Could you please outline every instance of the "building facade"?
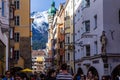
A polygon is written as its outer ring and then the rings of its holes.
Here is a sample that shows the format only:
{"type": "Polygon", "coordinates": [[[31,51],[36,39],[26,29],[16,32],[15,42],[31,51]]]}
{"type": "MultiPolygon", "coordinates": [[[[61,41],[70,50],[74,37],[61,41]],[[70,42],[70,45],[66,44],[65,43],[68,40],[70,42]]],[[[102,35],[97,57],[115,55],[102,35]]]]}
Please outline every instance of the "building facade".
{"type": "Polygon", "coordinates": [[[49,68],[52,67],[54,67],[54,60],[55,50],[53,44],[54,46],[54,39],[53,32],[54,26],[53,25],[54,19],[57,9],[55,7],[55,2],[53,1],[49,10],[48,11],[48,21],[49,25],[48,30],[48,43],[45,45],[48,47],[46,47],[49,59],[50,59],[50,64],[49,68]],[[52,61],[52,62],[51,63],[51,61],[52,61]]]}
{"type": "Polygon", "coordinates": [[[61,64],[65,62],[65,58],[64,54],[65,56],[64,52],[65,54],[64,45],[64,39],[65,41],[64,34],[64,10],[65,4],[63,3],[61,3],[58,10],[57,17],[57,22],[56,26],[57,24],[56,34],[57,38],[56,47],[57,52],[56,50],[57,56],[58,61],[57,59],[57,64],[59,67],[57,68],[60,68],[61,64]]]}
{"type": "Polygon", "coordinates": [[[65,25],[64,27],[65,33],[65,61],[68,65],[70,72],[73,73],[74,71],[74,40],[73,42],[74,38],[73,40],[74,36],[73,31],[74,33],[73,28],[73,5],[74,1],[72,0],[67,0],[65,6],[65,23],[64,21],[65,25]]]}
{"type": "Polygon", "coordinates": [[[9,45],[8,47],[9,41],[8,42],[9,36],[9,5],[8,7],[9,3],[9,0],[0,0],[0,5],[1,3],[0,8],[0,74],[4,74],[5,71],[8,70],[8,51],[9,45]]]}
{"type": "Polygon", "coordinates": [[[30,0],[10,0],[12,5],[14,5],[13,14],[10,15],[13,15],[13,19],[10,20],[11,29],[10,30],[10,53],[9,58],[11,63],[9,64],[11,68],[12,67],[18,67],[18,66],[22,68],[31,68],[32,64],[31,66],[31,26],[30,11],[30,0]]]}
{"type": "Polygon", "coordinates": [[[115,79],[116,75],[120,75],[120,51],[119,46],[120,48],[119,41],[119,36],[120,32],[119,28],[120,24],[120,2],[119,0],[115,1],[111,0],[82,0],[78,5],[78,7],[75,7],[75,12],[74,10],[75,16],[74,14],[75,35],[75,58],[75,63],[76,69],[80,69],[81,70],[81,74],[83,74],[88,75],[86,74],[90,71],[92,71],[93,75],[98,77],[101,80],[102,77],[105,76],[111,76],[113,80],[115,79]]]}
{"type": "Polygon", "coordinates": [[[45,68],[45,57],[46,55],[44,51],[40,50],[33,50],[32,53],[32,68],[33,72],[38,72],[36,73],[44,72],[45,68]]]}

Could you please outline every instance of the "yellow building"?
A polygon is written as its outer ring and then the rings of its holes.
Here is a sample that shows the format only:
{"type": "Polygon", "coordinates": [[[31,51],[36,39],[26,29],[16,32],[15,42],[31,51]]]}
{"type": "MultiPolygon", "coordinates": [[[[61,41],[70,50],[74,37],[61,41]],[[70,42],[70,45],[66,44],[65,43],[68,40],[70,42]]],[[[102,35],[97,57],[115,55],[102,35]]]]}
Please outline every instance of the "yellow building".
{"type": "Polygon", "coordinates": [[[16,67],[27,68],[31,68],[31,26],[30,11],[30,0],[10,0],[12,1],[11,4],[14,5],[15,9],[13,9],[13,14],[14,18],[10,20],[11,27],[10,36],[11,34],[10,39],[10,52],[9,56],[11,64],[10,62],[9,66],[12,67],[16,67]]]}
{"type": "Polygon", "coordinates": [[[45,66],[45,52],[42,50],[32,50],[32,68],[33,72],[38,72],[36,73],[44,72],[45,66]]]}

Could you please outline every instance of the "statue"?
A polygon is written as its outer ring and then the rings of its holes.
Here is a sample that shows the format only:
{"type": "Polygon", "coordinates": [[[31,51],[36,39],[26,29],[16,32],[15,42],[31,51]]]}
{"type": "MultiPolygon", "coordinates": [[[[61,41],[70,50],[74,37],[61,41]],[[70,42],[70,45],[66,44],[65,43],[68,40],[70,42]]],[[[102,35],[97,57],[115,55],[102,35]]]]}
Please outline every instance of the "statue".
{"type": "Polygon", "coordinates": [[[100,35],[100,40],[102,47],[101,46],[101,51],[104,55],[106,52],[106,50],[107,38],[105,34],[105,31],[103,31],[101,37],[100,35]]]}

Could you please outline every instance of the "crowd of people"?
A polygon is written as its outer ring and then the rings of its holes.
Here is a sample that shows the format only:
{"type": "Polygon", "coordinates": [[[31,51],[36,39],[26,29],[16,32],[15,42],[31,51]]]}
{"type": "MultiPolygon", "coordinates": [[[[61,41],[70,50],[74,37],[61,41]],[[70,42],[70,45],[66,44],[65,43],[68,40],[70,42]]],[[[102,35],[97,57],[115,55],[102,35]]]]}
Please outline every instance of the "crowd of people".
{"type": "MultiPolygon", "coordinates": [[[[12,75],[10,71],[6,71],[5,74],[5,76],[0,75],[0,80],[99,80],[98,77],[99,76],[93,76],[92,71],[89,71],[86,77],[83,73],[82,75],[79,70],[78,70],[76,74],[72,75],[68,72],[67,68],[67,64],[62,64],[61,66],[61,70],[60,68],[59,72],[55,72],[57,71],[53,69],[51,69],[46,73],[39,73],[39,74],[36,72],[33,73],[35,74],[32,74],[28,76],[28,75],[24,73],[18,72],[13,75],[12,75]]],[[[110,80],[112,79],[107,79],[104,77],[103,76],[102,80],[110,80]]],[[[114,80],[120,80],[120,77],[119,77],[114,80]]]]}

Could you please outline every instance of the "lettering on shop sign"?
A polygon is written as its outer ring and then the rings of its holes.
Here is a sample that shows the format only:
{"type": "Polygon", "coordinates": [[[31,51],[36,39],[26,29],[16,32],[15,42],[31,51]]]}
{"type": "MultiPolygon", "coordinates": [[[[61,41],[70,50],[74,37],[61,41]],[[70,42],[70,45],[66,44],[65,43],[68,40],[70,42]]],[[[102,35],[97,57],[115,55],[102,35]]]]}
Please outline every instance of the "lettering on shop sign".
{"type": "Polygon", "coordinates": [[[93,64],[95,64],[99,63],[99,60],[95,60],[91,62],[93,62],[93,64]]]}
{"type": "Polygon", "coordinates": [[[93,38],[93,35],[82,35],[81,39],[82,38],[93,38]]]}
{"type": "Polygon", "coordinates": [[[120,59],[116,59],[118,58],[111,60],[114,62],[120,62],[120,59]]]}

